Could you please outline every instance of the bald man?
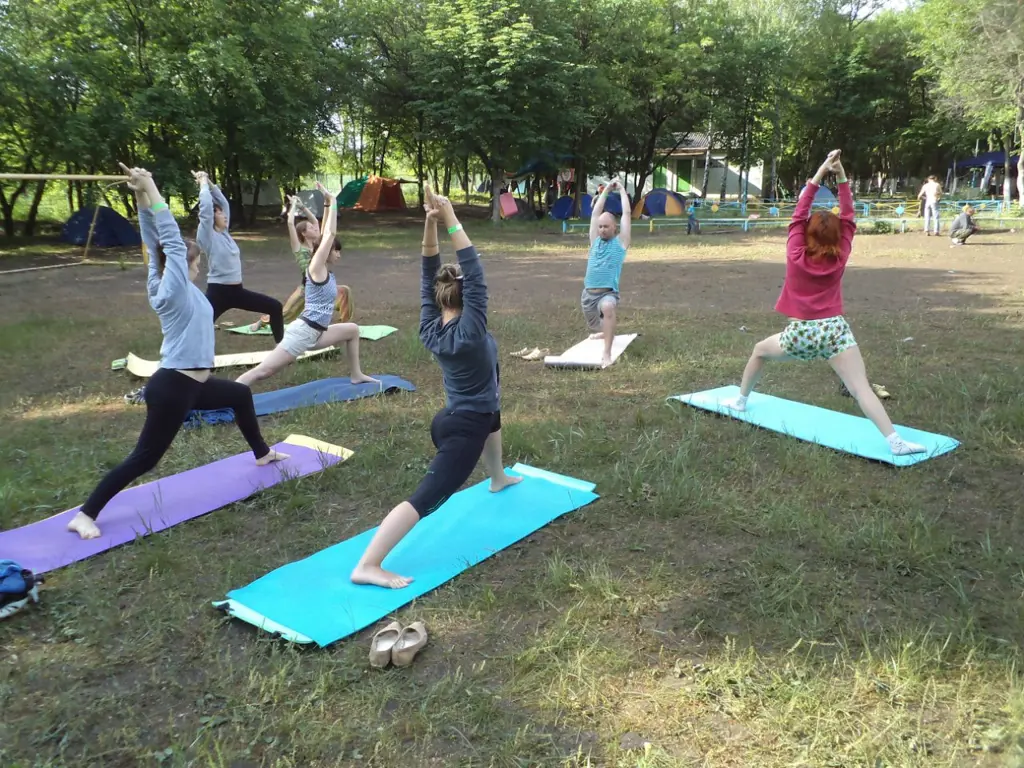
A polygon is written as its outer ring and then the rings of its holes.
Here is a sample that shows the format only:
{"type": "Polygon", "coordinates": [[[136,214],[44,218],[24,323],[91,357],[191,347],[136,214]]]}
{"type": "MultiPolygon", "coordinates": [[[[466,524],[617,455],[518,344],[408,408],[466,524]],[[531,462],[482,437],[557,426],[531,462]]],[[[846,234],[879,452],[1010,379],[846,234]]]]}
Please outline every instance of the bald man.
{"type": "Polygon", "coordinates": [[[591,334],[590,339],[604,339],[602,369],[611,364],[611,352],[615,333],[617,308],[619,300],[619,280],[622,268],[631,240],[630,200],[617,176],[602,191],[593,208],[589,234],[591,242],[581,302],[582,310],[591,334]],[[608,194],[618,187],[622,206],[621,226],[613,214],[604,211],[608,194]]]}

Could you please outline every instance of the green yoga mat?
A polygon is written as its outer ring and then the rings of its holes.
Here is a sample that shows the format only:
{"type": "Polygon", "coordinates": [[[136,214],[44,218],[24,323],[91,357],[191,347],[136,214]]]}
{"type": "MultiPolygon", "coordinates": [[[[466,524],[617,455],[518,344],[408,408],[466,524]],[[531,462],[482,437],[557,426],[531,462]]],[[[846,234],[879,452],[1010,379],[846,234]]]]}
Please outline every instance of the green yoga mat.
{"type": "MultiPolygon", "coordinates": [[[[360,325],[360,338],[368,340],[378,340],[397,332],[397,328],[385,325],[360,325]]],[[[273,334],[269,326],[264,326],[254,332],[248,324],[236,327],[224,328],[225,331],[245,335],[264,335],[269,336],[273,334]]]]}

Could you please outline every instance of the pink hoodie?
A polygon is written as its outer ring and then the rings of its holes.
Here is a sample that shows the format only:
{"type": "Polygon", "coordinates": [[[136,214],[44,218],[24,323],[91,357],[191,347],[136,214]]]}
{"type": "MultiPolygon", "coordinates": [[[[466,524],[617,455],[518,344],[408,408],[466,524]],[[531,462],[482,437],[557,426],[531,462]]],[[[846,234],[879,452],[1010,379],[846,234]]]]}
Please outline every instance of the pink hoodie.
{"type": "Polygon", "coordinates": [[[852,195],[848,181],[838,186],[841,225],[840,256],[836,261],[824,260],[814,263],[807,256],[805,234],[812,202],[819,186],[809,181],[803,191],[793,214],[788,234],[786,277],[780,296],[775,307],[776,311],[798,320],[815,320],[844,314],[841,287],[843,274],[852,249],[852,242],[856,227],[852,195]]]}

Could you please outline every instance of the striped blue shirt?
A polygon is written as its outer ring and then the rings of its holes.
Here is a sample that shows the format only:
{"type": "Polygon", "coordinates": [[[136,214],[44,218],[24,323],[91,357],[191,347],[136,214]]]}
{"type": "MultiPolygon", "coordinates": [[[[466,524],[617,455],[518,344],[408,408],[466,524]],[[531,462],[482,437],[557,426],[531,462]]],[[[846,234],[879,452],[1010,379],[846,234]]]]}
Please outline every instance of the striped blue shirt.
{"type": "Polygon", "coordinates": [[[598,238],[591,244],[585,277],[584,288],[610,288],[618,293],[620,275],[627,252],[621,243],[618,236],[610,240],[598,238]]]}
{"type": "Polygon", "coordinates": [[[304,290],[305,306],[301,316],[315,324],[324,328],[329,326],[333,317],[335,303],[338,295],[336,280],[332,272],[328,270],[326,281],[317,284],[307,271],[304,290]]]}

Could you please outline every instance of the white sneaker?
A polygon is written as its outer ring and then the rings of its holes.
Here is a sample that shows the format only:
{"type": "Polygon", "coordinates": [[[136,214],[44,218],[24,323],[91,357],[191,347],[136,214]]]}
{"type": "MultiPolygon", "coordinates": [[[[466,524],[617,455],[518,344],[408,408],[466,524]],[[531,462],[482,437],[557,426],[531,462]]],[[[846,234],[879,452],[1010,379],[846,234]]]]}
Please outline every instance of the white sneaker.
{"type": "Polygon", "coordinates": [[[897,436],[890,441],[890,447],[893,455],[898,456],[908,455],[927,452],[927,450],[925,446],[903,440],[901,437],[897,436]]]}

